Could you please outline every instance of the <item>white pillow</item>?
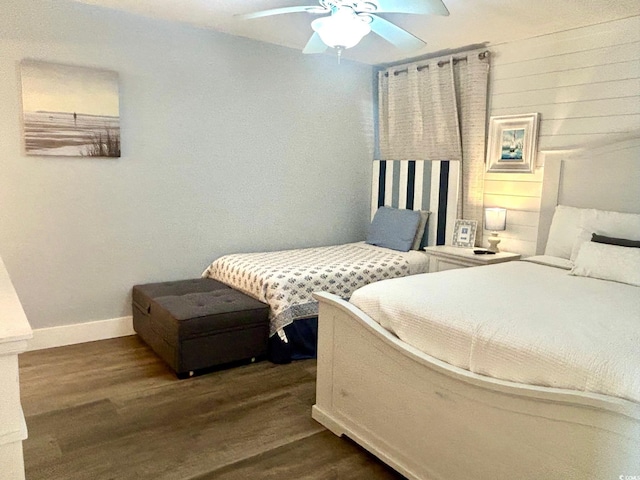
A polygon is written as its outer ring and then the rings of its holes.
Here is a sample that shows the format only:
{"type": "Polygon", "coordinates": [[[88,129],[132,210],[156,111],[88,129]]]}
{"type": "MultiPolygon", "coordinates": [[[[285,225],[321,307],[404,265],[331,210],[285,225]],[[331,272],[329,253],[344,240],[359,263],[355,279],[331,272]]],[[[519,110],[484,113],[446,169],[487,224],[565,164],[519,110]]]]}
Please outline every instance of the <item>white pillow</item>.
{"type": "Polygon", "coordinates": [[[411,250],[420,250],[421,245],[429,215],[430,215],[430,211],[419,210],[421,216],[420,219],[412,247],[411,250]]]}
{"type": "Polygon", "coordinates": [[[623,213],[611,211],[606,211],[591,209],[584,209],[581,218],[578,233],[572,248],[570,259],[574,262],[582,245],[586,242],[590,241],[593,233],[616,238],[622,238],[632,240],[640,240],[640,214],[623,213]]]}
{"type": "Polygon", "coordinates": [[[550,228],[544,255],[558,257],[568,259],[571,257],[572,249],[577,236],[578,236],[583,209],[580,208],[558,205],[555,210],[550,228]]]}
{"type": "Polygon", "coordinates": [[[573,269],[570,271],[570,275],[589,277],[613,281],[638,286],[640,287],[640,248],[626,247],[591,242],[587,242],[582,245],[577,255],[573,269]]]}

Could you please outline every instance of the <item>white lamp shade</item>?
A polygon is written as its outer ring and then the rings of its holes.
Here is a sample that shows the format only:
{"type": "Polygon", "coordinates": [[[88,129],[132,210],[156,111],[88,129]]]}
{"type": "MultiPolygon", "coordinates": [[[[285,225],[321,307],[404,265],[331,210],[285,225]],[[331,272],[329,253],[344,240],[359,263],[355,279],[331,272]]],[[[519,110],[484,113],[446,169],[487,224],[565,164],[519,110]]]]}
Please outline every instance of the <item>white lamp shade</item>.
{"type": "Polygon", "coordinates": [[[364,20],[357,16],[353,10],[346,8],[337,11],[330,16],[318,18],[311,23],[312,29],[319,34],[322,41],[330,47],[350,48],[358,44],[361,39],[371,31],[370,25],[364,20]]]}
{"type": "Polygon", "coordinates": [[[492,231],[504,231],[506,228],[506,209],[502,208],[485,208],[485,229],[492,231]]]}

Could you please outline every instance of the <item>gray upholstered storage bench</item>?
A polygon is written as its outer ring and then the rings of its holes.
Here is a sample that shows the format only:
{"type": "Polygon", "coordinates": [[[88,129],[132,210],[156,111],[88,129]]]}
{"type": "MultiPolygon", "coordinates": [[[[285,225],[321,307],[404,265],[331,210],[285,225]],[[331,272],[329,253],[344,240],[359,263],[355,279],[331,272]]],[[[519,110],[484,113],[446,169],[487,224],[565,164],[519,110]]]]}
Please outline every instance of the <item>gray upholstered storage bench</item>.
{"type": "Polygon", "coordinates": [[[134,286],[132,295],[133,325],[136,332],[176,373],[181,378],[191,375],[194,371],[223,364],[266,355],[269,330],[268,309],[267,305],[212,279],[196,279],[134,286]]]}

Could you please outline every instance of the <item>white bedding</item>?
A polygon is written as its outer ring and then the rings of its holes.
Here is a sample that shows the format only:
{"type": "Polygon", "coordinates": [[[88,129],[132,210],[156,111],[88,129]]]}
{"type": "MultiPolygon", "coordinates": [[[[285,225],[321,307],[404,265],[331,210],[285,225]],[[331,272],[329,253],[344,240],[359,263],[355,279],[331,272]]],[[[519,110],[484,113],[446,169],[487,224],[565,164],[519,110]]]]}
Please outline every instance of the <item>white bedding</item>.
{"type": "Polygon", "coordinates": [[[509,381],[605,394],[640,402],[640,287],[589,278],[570,276],[566,270],[536,263],[520,261],[395,279],[366,286],[353,293],[350,301],[373,319],[407,343],[440,360],[475,373],[509,381]]]}
{"type": "Polygon", "coordinates": [[[270,309],[270,336],[295,320],[318,315],[317,301],[310,295],[315,291],[324,291],[338,295],[347,300],[356,289],[372,282],[426,272],[428,268],[428,259],[424,252],[415,251],[401,252],[360,242],[342,245],[271,252],[251,253],[227,255],[215,260],[201,275],[218,280],[269,305],[270,309]]]}

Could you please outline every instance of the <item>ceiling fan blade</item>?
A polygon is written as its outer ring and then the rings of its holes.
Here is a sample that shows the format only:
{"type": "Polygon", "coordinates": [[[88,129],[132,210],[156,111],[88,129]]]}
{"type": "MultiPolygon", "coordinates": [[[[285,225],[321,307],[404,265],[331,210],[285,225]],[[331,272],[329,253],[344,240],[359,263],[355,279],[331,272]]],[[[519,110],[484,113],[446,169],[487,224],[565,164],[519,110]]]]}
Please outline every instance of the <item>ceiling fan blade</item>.
{"type": "Polygon", "coordinates": [[[266,10],[245,14],[234,15],[243,19],[251,19],[275,15],[303,12],[322,14],[330,13],[330,10],[324,9],[323,7],[317,6],[300,6],[286,7],[266,10]]]}
{"type": "Polygon", "coordinates": [[[303,50],[303,54],[311,54],[322,53],[326,51],[328,47],[321,39],[318,33],[316,31],[310,38],[303,50]]]}
{"type": "Polygon", "coordinates": [[[371,14],[372,22],[371,20],[370,26],[372,31],[402,50],[411,51],[419,49],[426,45],[426,43],[405,30],[390,22],[380,17],[371,14]]]}
{"type": "Polygon", "coordinates": [[[398,13],[421,14],[427,14],[449,16],[449,11],[441,0],[377,0],[378,8],[375,13],[398,13]]]}

